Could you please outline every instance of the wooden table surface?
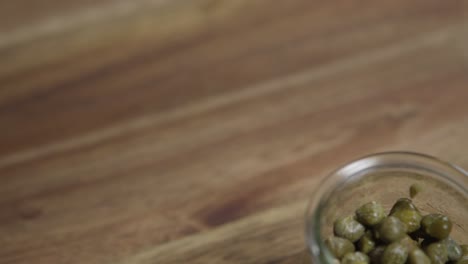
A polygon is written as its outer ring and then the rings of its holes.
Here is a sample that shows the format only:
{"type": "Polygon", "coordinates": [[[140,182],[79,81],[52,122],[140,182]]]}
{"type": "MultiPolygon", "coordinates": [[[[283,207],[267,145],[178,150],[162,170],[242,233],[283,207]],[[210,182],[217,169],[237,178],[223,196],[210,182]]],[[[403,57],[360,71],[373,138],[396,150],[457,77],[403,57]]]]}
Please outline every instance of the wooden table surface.
{"type": "Polygon", "coordinates": [[[348,161],[372,152],[391,150],[412,150],[435,155],[468,169],[468,0],[325,1],[295,0],[290,1],[152,0],[102,0],[96,1],[18,0],[0,2],[0,264],[48,263],[127,264],[174,263],[299,263],[304,251],[303,216],[307,200],[327,173],[348,161]]]}

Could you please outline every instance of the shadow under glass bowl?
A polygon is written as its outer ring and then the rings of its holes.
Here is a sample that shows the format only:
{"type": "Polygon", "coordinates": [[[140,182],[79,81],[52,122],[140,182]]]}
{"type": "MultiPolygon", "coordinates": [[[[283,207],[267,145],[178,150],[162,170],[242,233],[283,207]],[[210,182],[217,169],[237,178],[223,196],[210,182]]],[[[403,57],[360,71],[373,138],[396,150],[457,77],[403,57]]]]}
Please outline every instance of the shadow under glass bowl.
{"type": "Polygon", "coordinates": [[[414,198],[413,202],[423,214],[436,213],[447,215],[453,223],[451,237],[462,244],[468,244],[468,174],[459,167],[427,155],[409,152],[387,152],[370,155],[347,164],[330,174],[319,186],[315,191],[306,211],[306,241],[309,252],[310,263],[318,264],[333,263],[331,254],[325,248],[323,241],[333,233],[333,222],[336,218],[352,214],[360,205],[372,201],[379,201],[388,212],[397,199],[404,197],[409,197],[409,188],[412,184],[417,183],[423,186],[423,191],[414,198]]]}

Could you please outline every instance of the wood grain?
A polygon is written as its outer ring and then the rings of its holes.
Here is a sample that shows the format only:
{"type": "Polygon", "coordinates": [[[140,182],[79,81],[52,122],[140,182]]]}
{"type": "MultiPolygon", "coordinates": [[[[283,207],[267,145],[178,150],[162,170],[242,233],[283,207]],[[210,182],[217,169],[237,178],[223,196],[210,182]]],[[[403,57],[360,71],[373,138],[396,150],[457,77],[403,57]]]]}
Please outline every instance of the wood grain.
{"type": "Polygon", "coordinates": [[[468,126],[468,5],[463,0],[329,1],[227,1],[199,0],[187,1],[143,0],[133,1],[105,0],[70,3],[56,0],[20,1],[0,4],[0,232],[0,263],[120,263],[125,264],[170,263],[300,263],[304,260],[303,216],[306,201],[327,173],[350,160],[371,152],[402,149],[429,153],[468,168],[467,144],[468,126]]]}

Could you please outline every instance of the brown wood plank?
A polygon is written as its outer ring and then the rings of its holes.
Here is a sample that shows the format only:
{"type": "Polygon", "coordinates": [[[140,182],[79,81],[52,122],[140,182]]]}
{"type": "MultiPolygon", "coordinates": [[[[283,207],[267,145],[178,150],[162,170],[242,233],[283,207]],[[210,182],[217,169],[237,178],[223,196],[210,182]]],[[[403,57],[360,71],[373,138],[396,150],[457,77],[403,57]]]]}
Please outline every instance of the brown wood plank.
{"type": "Polygon", "coordinates": [[[270,1],[135,1],[135,8],[124,14],[114,12],[122,2],[107,0],[69,4],[48,0],[31,18],[20,12],[26,1],[21,0],[0,10],[0,29],[7,33],[0,36],[0,221],[0,263],[268,263],[298,263],[304,258],[303,211],[311,191],[328,172],[351,159],[376,151],[405,149],[436,155],[468,168],[468,159],[465,153],[468,131],[468,34],[467,5],[462,1],[329,1],[321,3],[303,0],[285,1],[272,5],[270,1]],[[46,32],[40,30],[43,24],[69,14],[86,17],[84,9],[107,13],[99,20],[74,20],[66,27],[46,32]],[[26,27],[36,33],[22,39],[12,39],[26,27]]]}
{"type": "MultiPolygon", "coordinates": [[[[76,36],[89,41],[78,55],[69,54],[73,49],[83,47],[82,43],[66,37],[63,41],[66,61],[34,71],[32,76],[40,76],[39,81],[26,75],[7,78],[4,101],[0,106],[0,122],[10,124],[10,129],[4,132],[0,142],[3,147],[0,153],[4,155],[32,145],[40,145],[113,125],[150,112],[159,112],[195,101],[199,98],[240,90],[244,86],[275,77],[279,74],[289,74],[313,65],[319,67],[326,63],[360,51],[385,45],[415,34],[434,30],[460,20],[459,3],[448,5],[445,12],[441,12],[437,2],[422,5],[427,12],[422,12],[420,5],[413,4],[403,13],[399,12],[398,5],[390,4],[379,9],[371,5],[336,7],[331,3],[317,9],[306,5],[304,1],[298,1],[287,9],[279,6],[266,12],[262,5],[245,4],[230,16],[219,18],[219,26],[203,28],[198,33],[182,42],[154,50],[152,46],[163,29],[156,28],[154,33],[137,40],[145,44],[135,44],[128,35],[115,35],[113,41],[124,42],[107,50],[110,43],[103,43],[99,35],[110,29],[102,28],[85,30],[81,33],[73,32],[76,36]],[[235,19],[246,16],[244,11],[255,7],[260,12],[248,22],[259,25],[255,27],[235,19]],[[323,20],[329,16],[346,17],[349,24],[338,23],[333,20],[323,20]],[[104,50],[94,51],[90,55],[82,54],[87,49],[97,49],[104,45],[104,50]],[[76,65],[76,56],[80,56],[78,63],[82,61],[85,66],[76,65]],[[29,130],[35,134],[33,138],[28,136],[29,130]],[[276,38],[278,31],[282,32],[281,38],[276,38]],[[425,15],[420,17],[414,16],[420,12],[425,15]],[[349,12],[355,8],[362,12],[349,12]],[[281,13],[285,18],[279,20],[281,13]],[[68,44],[77,46],[68,48],[68,44]],[[266,67],[273,64],[277,67],[266,67]]],[[[46,38],[43,53],[41,45],[17,51],[6,51],[6,57],[11,56],[15,62],[20,62],[17,56],[34,50],[35,57],[50,54],[50,50],[61,51],[56,42],[48,44],[46,38]]],[[[138,24],[124,29],[131,35],[138,24]]],[[[166,19],[179,19],[175,14],[166,19]]],[[[42,61],[40,57],[27,61],[42,61]]],[[[120,23],[133,22],[123,19],[120,23]]]]}

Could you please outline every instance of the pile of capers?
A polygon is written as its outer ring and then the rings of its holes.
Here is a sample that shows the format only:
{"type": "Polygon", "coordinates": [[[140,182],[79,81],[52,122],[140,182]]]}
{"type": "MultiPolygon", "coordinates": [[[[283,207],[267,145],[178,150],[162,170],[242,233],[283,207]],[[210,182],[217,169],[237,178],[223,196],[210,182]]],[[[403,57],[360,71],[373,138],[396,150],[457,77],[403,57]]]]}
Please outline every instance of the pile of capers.
{"type": "MultiPolygon", "coordinates": [[[[452,223],[447,216],[440,214],[430,214],[423,216],[410,198],[401,198],[393,205],[388,216],[382,205],[374,201],[365,204],[358,208],[353,215],[337,218],[333,225],[334,236],[325,240],[325,244],[334,257],[336,263],[347,264],[366,264],[370,263],[381,264],[441,264],[445,263],[462,264],[468,264],[468,245],[460,245],[449,236],[452,229],[452,223]]],[[[413,198],[419,190],[420,186],[410,186],[410,196],[413,198]]]]}

